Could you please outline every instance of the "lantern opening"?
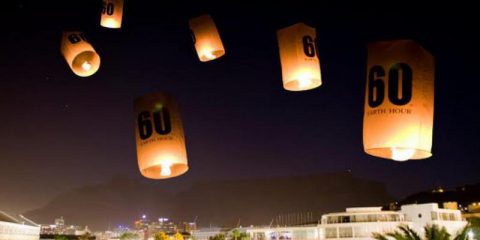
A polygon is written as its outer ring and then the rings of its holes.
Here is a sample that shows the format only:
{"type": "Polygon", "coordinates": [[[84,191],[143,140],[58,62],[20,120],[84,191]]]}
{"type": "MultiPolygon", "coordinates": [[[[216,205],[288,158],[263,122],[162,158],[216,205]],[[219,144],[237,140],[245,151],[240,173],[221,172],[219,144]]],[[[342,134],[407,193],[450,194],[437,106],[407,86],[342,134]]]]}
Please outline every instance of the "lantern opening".
{"type": "Polygon", "coordinates": [[[200,55],[200,59],[202,62],[206,62],[217,59],[225,54],[225,51],[220,50],[216,51],[209,49],[205,49],[207,50],[203,50],[200,55]]]}
{"type": "Polygon", "coordinates": [[[306,89],[312,84],[313,80],[311,74],[310,74],[306,72],[299,74],[299,75],[297,79],[298,85],[298,87],[301,89],[306,89]]]}
{"type": "Polygon", "coordinates": [[[109,28],[120,28],[120,26],[121,24],[114,19],[112,18],[108,18],[103,21],[101,25],[104,27],[109,28]]]}
{"type": "Polygon", "coordinates": [[[210,60],[216,59],[215,58],[216,56],[211,53],[213,52],[209,51],[205,51],[203,54],[204,57],[210,60]]]}
{"type": "Polygon", "coordinates": [[[406,161],[412,158],[415,154],[416,150],[412,148],[398,148],[395,147],[391,148],[391,158],[396,161],[406,161]]]}
{"type": "Polygon", "coordinates": [[[159,164],[161,165],[161,171],[160,175],[163,176],[170,176],[172,173],[171,169],[172,165],[172,164],[173,163],[167,162],[159,164]]]}
{"type": "Polygon", "coordinates": [[[162,163],[145,168],[141,168],[141,174],[146,177],[152,179],[166,179],[174,177],[176,177],[183,174],[188,171],[188,165],[183,163],[175,163],[171,162],[173,163],[162,163]]]}
{"type": "Polygon", "coordinates": [[[86,61],[82,64],[82,68],[86,71],[90,70],[92,66],[91,65],[88,61],[86,61]]]}
{"type": "Polygon", "coordinates": [[[80,76],[84,77],[92,75],[99,69],[100,63],[100,59],[99,55],[95,52],[91,51],[86,51],[77,55],[73,60],[72,64],[72,68],[73,72],[79,76],[80,76]]]}

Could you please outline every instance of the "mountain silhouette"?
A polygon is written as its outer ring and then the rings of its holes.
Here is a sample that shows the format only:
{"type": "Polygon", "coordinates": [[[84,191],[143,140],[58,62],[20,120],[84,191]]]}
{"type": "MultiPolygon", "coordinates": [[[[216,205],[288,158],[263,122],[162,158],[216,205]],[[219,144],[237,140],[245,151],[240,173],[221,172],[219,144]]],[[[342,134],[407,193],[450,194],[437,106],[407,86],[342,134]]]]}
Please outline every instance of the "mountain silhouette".
{"type": "Polygon", "coordinates": [[[177,221],[190,221],[197,217],[199,226],[216,225],[216,226],[257,225],[269,224],[276,216],[284,214],[306,212],[315,212],[319,217],[321,213],[336,211],[344,211],[346,207],[365,206],[381,206],[390,202],[394,199],[389,195],[383,183],[354,177],[349,173],[341,172],[306,176],[229,180],[206,181],[195,183],[188,190],[175,194],[163,191],[156,186],[125,178],[117,178],[106,184],[81,187],[60,195],[43,207],[24,214],[38,223],[51,223],[55,217],[63,216],[69,224],[88,225],[91,229],[104,230],[119,224],[127,224],[132,226],[135,219],[139,217],[142,212],[147,212],[156,217],[165,216],[177,221]]]}

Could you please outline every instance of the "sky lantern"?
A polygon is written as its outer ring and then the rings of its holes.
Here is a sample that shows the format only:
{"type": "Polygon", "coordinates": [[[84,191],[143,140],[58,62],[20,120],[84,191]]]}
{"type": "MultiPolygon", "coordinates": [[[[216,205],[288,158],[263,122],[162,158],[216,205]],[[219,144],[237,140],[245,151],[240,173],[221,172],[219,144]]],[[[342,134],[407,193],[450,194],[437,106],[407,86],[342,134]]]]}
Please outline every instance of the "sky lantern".
{"type": "Polygon", "coordinates": [[[122,23],[123,11],[124,1],[122,0],[104,0],[102,1],[103,7],[102,5],[101,21],[100,25],[107,28],[114,28],[116,29],[121,28],[122,23]]]}
{"type": "Polygon", "coordinates": [[[400,161],[423,159],[431,157],[434,108],[434,57],[416,42],[409,40],[397,40],[373,43],[368,46],[367,81],[365,106],[364,111],[363,142],[365,152],[373,156],[400,161]]]}
{"type": "Polygon", "coordinates": [[[277,33],[280,56],[282,71],[283,85],[284,89],[291,91],[301,91],[313,89],[318,87],[322,84],[320,66],[315,28],[313,28],[303,23],[300,23],[278,30],[277,33]]]}
{"type": "Polygon", "coordinates": [[[188,165],[184,134],[183,126],[178,107],[173,98],[168,94],[164,92],[145,95],[136,99],[134,103],[135,120],[137,155],[140,172],[144,177],[152,179],[165,179],[174,177],[184,174],[188,169],[188,165]]]}
{"type": "Polygon", "coordinates": [[[62,37],[61,48],[61,52],[70,67],[75,74],[82,77],[87,77],[92,75],[97,72],[100,66],[100,57],[92,46],[86,39],[82,32],[64,32],[62,37]]]}
{"type": "Polygon", "coordinates": [[[203,15],[189,20],[189,24],[196,50],[196,51],[201,62],[207,62],[219,58],[225,54],[225,50],[221,39],[215,24],[213,20],[210,15],[203,15]]]}

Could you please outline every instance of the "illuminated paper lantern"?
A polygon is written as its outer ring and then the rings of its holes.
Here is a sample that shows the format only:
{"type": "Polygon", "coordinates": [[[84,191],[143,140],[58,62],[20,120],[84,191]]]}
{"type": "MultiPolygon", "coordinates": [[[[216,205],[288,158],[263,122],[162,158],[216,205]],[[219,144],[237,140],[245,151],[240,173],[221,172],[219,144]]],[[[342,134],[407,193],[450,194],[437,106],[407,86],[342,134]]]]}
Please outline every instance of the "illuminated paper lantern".
{"type": "Polygon", "coordinates": [[[316,30],[303,23],[299,23],[277,31],[277,35],[278,41],[282,71],[283,85],[284,89],[291,91],[301,91],[313,89],[318,87],[322,84],[320,66],[318,54],[318,48],[316,42],[316,30]]]}
{"type": "Polygon", "coordinates": [[[367,83],[364,113],[363,140],[365,152],[374,156],[401,161],[412,159],[424,159],[431,156],[434,104],[434,57],[417,43],[409,40],[398,40],[374,43],[368,46],[367,83]]]}
{"type": "Polygon", "coordinates": [[[175,177],[184,173],[188,170],[188,166],[183,127],[178,107],[171,96],[165,93],[148,94],[143,97],[136,99],[134,103],[137,153],[139,167],[142,175],[148,178],[155,179],[163,179],[175,177]]]}
{"type": "Polygon", "coordinates": [[[107,28],[121,28],[122,23],[123,11],[124,1],[122,0],[103,0],[103,4],[101,17],[101,21],[100,25],[107,28]]]}
{"type": "Polygon", "coordinates": [[[70,67],[75,74],[82,77],[85,77],[93,75],[99,69],[100,65],[100,57],[95,50],[91,45],[85,38],[83,33],[79,32],[64,32],[62,38],[61,48],[61,52],[70,67]]]}
{"type": "Polygon", "coordinates": [[[203,15],[196,18],[191,19],[189,22],[190,29],[192,33],[192,37],[194,41],[195,47],[200,61],[205,62],[213,60],[219,58],[225,54],[225,50],[221,39],[214,22],[210,15],[203,15]]]}

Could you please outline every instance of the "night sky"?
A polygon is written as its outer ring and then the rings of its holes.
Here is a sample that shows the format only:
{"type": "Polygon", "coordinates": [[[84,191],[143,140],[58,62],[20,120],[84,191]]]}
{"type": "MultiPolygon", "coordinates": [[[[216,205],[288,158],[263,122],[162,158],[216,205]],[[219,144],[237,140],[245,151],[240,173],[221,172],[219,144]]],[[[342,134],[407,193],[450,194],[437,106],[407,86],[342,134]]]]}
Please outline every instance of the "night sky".
{"type": "Polygon", "coordinates": [[[99,26],[101,0],[65,0],[60,1],[17,1],[1,7],[0,76],[0,210],[12,213],[20,213],[42,206],[59,194],[80,186],[105,182],[117,175],[124,175],[172,191],[188,188],[194,182],[211,179],[246,179],[254,177],[293,176],[350,170],[355,176],[384,182],[391,193],[399,198],[418,191],[440,186],[449,187],[480,182],[480,144],[479,56],[480,52],[478,32],[479,14],[473,12],[474,8],[457,1],[448,4],[407,1],[382,1],[389,3],[333,1],[265,1],[261,4],[247,1],[225,1],[221,3],[206,1],[126,1],[122,30],[105,29],[99,26]],[[432,159],[402,163],[372,157],[364,153],[362,143],[362,129],[366,68],[366,47],[369,42],[399,38],[416,40],[436,56],[435,117],[432,159]],[[137,167],[134,132],[133,99],[144,94],[162,90],[170,91],[180,104],[186,136],[190,169],[187,174],[170,180],[154,181],[142,178],[137,167]],[[302,21],[317,29],[323,84],[320,88],[304,92],[283,91],[276,35],[276,30],[302,21]],[[83,30],[87,38],[101,56],[102,64],[99,71],[90,78],[80,78],[72,73],[59,51],[62,30],[83,30]],[[212,62],[200,63],[196,55],[188,28],[188,19],[208,12],[214,18],[226,49],[226,56],[212,62]]]}

